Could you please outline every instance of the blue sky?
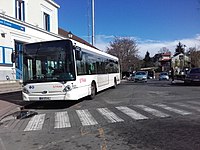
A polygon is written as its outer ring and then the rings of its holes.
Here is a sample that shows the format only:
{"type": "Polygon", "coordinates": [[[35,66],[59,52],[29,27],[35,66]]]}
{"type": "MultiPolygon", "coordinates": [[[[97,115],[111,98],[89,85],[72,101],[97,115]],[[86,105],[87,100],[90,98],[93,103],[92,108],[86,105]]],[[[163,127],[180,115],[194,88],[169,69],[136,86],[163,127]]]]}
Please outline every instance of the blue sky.
{"type": "MultiPolygon", "coordinates": [[[[137,41],[140,54],[138,55],[143,56],[148,50],[152,56],[156,53],[163,47],[169,48],[173,53],[175,48],[179,41],[187,46],[187,48],[196,46],[200,46],[200,0],[95,0],[95,46],[103,50],[105,50],[108,45],[109,47],[109,42],[112,41],[115,36],[120,37],[128,37],[133,38],[137,41]]],[[[91,42],[91,38],[87,38],[89,34],[91,37],[91,14],[88,15],[88,9],[91,10],[91,0],[56,0],[54,1],[60,5],[59,14],[59,26],[64,29],[71,32],[76,35],[90,42],[91,42]]]]}

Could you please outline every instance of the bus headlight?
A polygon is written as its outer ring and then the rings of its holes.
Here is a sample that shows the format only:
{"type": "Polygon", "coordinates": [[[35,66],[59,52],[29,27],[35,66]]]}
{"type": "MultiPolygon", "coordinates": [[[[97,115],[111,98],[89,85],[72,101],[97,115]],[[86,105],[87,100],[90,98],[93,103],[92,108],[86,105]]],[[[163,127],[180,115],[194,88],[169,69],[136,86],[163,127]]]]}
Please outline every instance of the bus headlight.
{"type": "Polygon", "coordinates": [[[67,85],[63,90],[63,92],[71,91],[72,89],[73,88],[69,85],[67,85]]]}
{"type": "Polygon", "coordinates": [[[30,93],[27,88],[24,87],[22,91],[23,92],[27,94],[29,94],[30,93]]]}

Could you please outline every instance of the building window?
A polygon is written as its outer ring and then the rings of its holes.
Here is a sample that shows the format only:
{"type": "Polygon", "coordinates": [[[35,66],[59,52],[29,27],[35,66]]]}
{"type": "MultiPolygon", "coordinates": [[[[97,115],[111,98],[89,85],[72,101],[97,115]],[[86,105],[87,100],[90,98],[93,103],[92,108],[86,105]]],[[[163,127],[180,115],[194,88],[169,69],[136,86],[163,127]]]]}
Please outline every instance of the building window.
{"type": "Polygon", "coordinates": [[[25,8],[24,1],[22,0],[16,0],[15,3],[16,8],[15,6],[15,8],[16,18],[22,21],[25,21],[25,8]]]}
{"type": "Polygon", "coordinates": [[[44,28],[46,31],[50,31],[50,15],[46,13],[44,13],[44,28]]]}

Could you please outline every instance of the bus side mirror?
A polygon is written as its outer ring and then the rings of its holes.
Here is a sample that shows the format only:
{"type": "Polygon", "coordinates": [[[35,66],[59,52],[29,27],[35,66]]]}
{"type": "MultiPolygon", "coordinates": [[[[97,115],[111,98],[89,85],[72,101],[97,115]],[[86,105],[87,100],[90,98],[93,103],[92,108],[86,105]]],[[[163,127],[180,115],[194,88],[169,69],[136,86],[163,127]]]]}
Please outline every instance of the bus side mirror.
{"type": "Polygon", "coordinates": [[[76,46],[75,51],[75,53],[76,59],[81,61],[82,59],[82,53],[81,48],[76,46]]]}

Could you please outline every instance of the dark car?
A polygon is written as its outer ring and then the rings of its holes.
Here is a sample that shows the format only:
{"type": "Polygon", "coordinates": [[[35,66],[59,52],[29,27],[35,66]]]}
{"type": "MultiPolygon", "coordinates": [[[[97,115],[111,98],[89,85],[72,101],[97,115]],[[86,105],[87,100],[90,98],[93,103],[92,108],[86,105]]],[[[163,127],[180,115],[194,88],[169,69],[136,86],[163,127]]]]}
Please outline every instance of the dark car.
{"type": "Polygon", "coordinates": [[[184,83],[188,84],[193,83],[200,83],[200,68],[192,68],[188,73],[185,78],[184,83]]]}

